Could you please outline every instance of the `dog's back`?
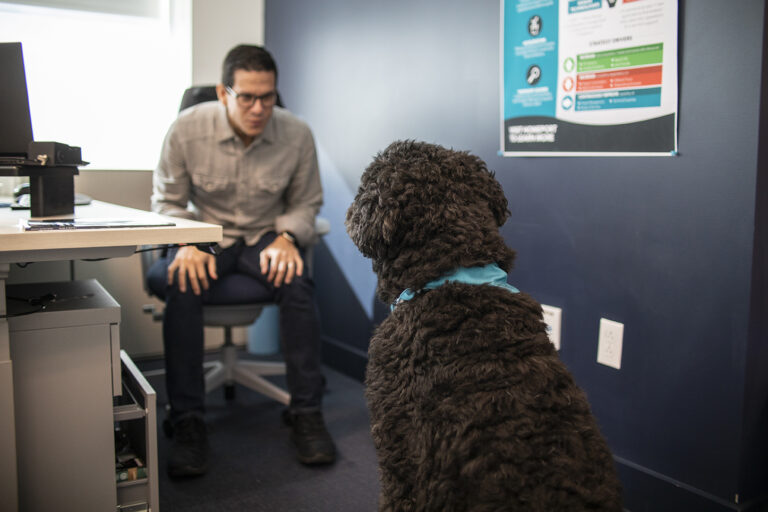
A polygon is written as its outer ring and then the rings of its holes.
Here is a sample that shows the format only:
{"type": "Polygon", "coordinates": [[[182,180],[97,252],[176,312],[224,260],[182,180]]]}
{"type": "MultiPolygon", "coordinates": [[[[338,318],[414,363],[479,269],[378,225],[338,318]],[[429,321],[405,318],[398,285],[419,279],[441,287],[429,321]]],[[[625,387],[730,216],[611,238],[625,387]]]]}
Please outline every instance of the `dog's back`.
{"type": "Polygon", "coordinates": [[[594,420],[584,393],[579,389],[547,338],[539,304],[524,293],[513,293],[497,287],[449,283],[402,304],[379,327],[371,340],[365,390],[372,419],[372,431],[379,459],[382,479],[381,511],[491,511],[514,510],[551,512],[572,511],[621,511],[620,489],[611,454],[594,420]]]}

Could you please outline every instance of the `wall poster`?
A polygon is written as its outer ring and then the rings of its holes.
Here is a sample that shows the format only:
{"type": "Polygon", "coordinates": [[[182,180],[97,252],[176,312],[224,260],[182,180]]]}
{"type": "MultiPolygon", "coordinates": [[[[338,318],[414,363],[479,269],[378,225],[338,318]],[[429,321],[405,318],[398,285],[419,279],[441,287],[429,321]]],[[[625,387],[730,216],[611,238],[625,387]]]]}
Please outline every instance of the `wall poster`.
{"type": "Polygon", "coordinates": [[[631,156],[674,155],[677,151],[677,48],[678,0],[501,0],[502,39],[501,44],[502,84],[501,149],[504,156],[631,156]]]}

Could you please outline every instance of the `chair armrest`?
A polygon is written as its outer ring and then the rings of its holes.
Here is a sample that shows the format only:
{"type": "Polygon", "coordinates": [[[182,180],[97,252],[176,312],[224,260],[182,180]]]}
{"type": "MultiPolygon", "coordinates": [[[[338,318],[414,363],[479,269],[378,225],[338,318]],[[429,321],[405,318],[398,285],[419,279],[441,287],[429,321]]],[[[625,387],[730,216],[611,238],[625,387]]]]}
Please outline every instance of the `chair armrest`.
{"type": "Polygon", "coordinates": [[[316,217],[315,222],[315,231],[319,238],[325,235],[330,232],[330,222],[326,218],[320,217],[316,217]]]}

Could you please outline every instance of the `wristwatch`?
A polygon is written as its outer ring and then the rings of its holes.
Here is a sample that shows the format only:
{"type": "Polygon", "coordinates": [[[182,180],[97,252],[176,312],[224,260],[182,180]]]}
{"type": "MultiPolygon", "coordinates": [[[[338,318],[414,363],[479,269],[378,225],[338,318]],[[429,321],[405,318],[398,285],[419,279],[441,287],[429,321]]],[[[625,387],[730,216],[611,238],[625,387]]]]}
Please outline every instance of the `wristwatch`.
{"type": "Polygon", "coordinates": [[[278,235],[284,238],[290,242],[294,245],[297,245],[296,239],[294,235],[291,233],[287,231],[283,231],[278,235]]]}

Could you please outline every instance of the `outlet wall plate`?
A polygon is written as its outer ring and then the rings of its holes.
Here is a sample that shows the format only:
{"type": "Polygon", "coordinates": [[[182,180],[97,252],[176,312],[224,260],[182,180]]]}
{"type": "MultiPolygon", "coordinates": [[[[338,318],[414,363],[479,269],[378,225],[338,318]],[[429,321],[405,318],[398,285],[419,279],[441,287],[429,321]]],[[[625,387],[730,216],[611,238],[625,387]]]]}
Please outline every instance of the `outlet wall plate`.
{"type": "Polygon", "coordinates": [[[557,307],[542,304],[543,315],[543,319],[547,326],[547,332],[550,340],[553,344],[556,350],[560,350],[561,346],[561,331],[562,309],[557,307]]]}
{"type": "Polygon", "coordinates": [[[597,362],[617,369],[621,369],[621,365],[623,342],[623,336],[624,324],[603,318],[600,318],[600,324],[598,344],[597,362]]]}

